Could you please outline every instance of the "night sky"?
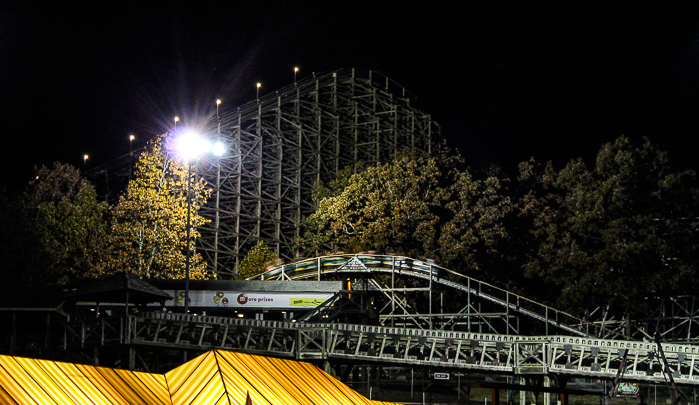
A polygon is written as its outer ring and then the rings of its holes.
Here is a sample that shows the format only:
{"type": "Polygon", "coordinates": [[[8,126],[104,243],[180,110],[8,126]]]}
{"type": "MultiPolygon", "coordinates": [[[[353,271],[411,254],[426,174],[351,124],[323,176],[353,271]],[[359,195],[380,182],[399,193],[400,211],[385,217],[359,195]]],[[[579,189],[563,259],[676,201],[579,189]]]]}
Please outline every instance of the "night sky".
{"type": "Polygon", "coordinates": [[[414,2],[231,2],[106,2],[67,6],[58,2],[22,2],[0,5],[0,105],[3,128],[0,139],[2,182],[14,190],[30,179],[32,165],[60,161],[82,167],[82,154],[89,153],[88,169],[129,152],[128,134],[136,134],[135,148],[172,127],[175,114],[191,123],[215,109],[215,99],[223,99],[222,112],[255,98],[255,82],[262,82],[261,96],[293,82],[293,66],[300,67],[299,79],[316,72],[354,67],[369,68],[385,74],[417,95],[417,108],[430,113],[441,126],[450,146],[460,149],[475,168],[496,164],[513,174],[518,162],[533,156],[542,161],[552,160],[559,166],[577,156],[591,159],[601,144],[624,134],[633,138],[648,137],[670,153],[670,161],[680,167],[699,169],[694,140],[699,134],[699,9],[569,6],[552,7],[521,3],[516,7],[504,2],[418,4],[414,2]]]}

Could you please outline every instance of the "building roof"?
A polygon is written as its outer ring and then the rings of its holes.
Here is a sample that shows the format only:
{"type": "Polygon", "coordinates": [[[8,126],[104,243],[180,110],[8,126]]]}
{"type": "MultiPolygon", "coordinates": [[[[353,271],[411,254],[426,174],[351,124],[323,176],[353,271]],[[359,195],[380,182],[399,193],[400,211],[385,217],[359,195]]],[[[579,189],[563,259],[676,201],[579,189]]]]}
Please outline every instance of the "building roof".
{"type": "Polygon", "coordinates": [[[0,311],[54,311],[59,313],[63,311],[64,294],[62,290],[63,286],[30,285],[28,284],[2,284],[0,287],[0,311]]]}
{"type": "Polygon", "coordinates": [[[129,272],[120,272],[103,279],[93,280],[87,280],[79,284],[72,286],[66,296],[66,300],[77,301],[119,303],[126,303],[128,293],[128,301],[131,303],[143,304],[168,300],[174,298],[152,284],[129,272]]]}
{"type": "Polygon", "coordinates": [[[201,355],[165,374],[155,374],[51,361],[0,355],[0,403],[5,404],[148,404],[169,405],[192,404],[245,404],[248,395],[253,405],[283,404],[288,405],[380,405],[389,403],[368,400],[336,379],[309,363],[219,350],[213,350],[201,355]]]}

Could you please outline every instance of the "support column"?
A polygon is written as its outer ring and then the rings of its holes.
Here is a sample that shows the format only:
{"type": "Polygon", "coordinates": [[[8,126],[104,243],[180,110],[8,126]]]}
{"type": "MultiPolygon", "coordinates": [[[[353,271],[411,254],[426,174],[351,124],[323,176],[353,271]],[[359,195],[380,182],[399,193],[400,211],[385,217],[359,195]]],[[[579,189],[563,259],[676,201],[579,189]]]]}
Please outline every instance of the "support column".
{"type": "Polygon", "coordinates": [[[429,324],[430,328],[428,329],[432,330],[433,328],[432,307],[432,274],[433,274],[432,270],[432,266],[430,263],[429,269],[430,273],[429,284],[429,324]]]}
{"type": "Polygon", "coordinates": [[[128,355],[129,359],[128,368],[129,370],[133,371],[135,370],[136,360],[136,353],[134,348],[133,347],[129,347],[128,351],[128,355]]]}
{"type": "Polygon", "coordinates": [[[560,394],[559,401],[560,399],[560,405],[568,405],[568,394],[560,394]]]}
{"type": "Polygon", "coordinates": [[[10,355],[14,355],[15,353],[16,342],[17,320],[17,315],[16,311],[12,311],[12,325],[10,343],[10,355]]]}

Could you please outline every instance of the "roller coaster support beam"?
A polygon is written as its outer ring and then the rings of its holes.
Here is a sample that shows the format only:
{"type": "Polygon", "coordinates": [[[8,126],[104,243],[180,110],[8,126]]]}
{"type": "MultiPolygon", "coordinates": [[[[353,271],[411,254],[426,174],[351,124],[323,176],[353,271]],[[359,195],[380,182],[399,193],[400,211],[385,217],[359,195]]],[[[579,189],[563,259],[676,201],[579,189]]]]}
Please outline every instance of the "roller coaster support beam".
{"type": "Polygon", "coordinates": [[[673,375],[673,370],[671,369],[664,352],[662,346],[660,339],[660,335],[659,333],[655,335],[655,339],[657,346],[659,355],[663,362],[663,373],[667,375],[670,382],[671,388],[671,397],[672,403],[680,405],[679,393],[674,380],[673,375]]]}
{"type": "Polygon", "coordinates": [[[623,355],[618,368],[617,373],[613,381],[608,394],[605,400],[605,405],[611,405],[611,399],[615,397],[617,393],[619,383],[620,383],[626,370],[626,365],[627,367],[626,361],[628,350],[623,349],[623,355]]]}

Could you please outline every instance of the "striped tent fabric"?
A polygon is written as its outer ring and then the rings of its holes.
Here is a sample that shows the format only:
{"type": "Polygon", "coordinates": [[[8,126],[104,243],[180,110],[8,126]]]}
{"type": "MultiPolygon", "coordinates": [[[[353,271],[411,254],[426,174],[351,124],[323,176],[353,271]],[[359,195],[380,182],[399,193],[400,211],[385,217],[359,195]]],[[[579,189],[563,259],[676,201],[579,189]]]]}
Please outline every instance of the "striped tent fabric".
{"type": "Polygon", "coordinates": [[[295,405],[327,404],[332,405],[391,405],[391,403],[368,400],[336,379],[309,363],[217,350],[213,350],[201,355],[163,375],[9,356],[0,356],[0,404],[133,404],[176,405],[185,404],[266,405],[270,404],[295,405]]]}
{"type": "Polygon", "coordinates": [[[137,372],[26,358],[7,356],[0,356],[0,403],[5,404],[39,405],[60,404],[149,404],[159,405],[172,404],[164,375],[137,372]]]}

